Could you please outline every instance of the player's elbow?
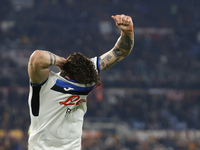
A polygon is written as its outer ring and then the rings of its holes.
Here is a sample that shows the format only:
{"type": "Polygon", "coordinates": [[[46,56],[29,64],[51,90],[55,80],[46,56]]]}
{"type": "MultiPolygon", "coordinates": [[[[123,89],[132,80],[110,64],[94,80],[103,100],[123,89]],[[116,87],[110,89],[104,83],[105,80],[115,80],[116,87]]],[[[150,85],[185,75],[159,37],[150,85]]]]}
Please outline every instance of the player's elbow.
{"type": "Polygon", "coordinates": [[[35,66],[40,66],[42,63],[43,51],[41,50],[36,50],[31,54],[30,59],[29,61],[33,63],[31,64],[37,65],[35,66]]]}

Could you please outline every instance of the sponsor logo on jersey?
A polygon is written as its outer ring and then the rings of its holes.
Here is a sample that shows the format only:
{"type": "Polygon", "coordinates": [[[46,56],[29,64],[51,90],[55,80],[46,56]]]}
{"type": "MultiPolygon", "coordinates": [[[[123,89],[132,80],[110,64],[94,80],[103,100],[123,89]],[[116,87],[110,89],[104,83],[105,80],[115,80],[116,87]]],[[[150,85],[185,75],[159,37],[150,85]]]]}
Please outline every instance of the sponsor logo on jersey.
{"type": "Polygon", "coordinates": [[[71,109],[72,108],[67,108],[66,112],[65,117],[70,114],[78,110],[79,106],[76,107],[71,109]]]}
{"type": "Polygon", "coordinates": [[[86,99],[81,99],[80,96],[76,95],[72,95],[74,96],[70,96],[66,101],[60,102],[58,103],[61,105],[66,105],[64,106],[69,105],[78,105],[83,102],[86,102],[88,100],[86,99]]]}

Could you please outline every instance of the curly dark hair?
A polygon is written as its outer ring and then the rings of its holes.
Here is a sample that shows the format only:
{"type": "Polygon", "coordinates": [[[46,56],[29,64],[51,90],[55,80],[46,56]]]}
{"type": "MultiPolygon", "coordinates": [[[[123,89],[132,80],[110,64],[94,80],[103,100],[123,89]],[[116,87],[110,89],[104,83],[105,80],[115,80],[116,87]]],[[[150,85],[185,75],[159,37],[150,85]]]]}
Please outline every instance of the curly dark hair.
{"type": "Polygon", "coordinates": [[[85,84],[86,86],[89,84],[95,83],[95,86],[97,86],[101,85],[100,80],[100,78],[98,74],[92,61],[91,61],[85,56],[81,53],[79,52],[75,52],[77,53],[72,54],[67,58],[67,62],[64,66],[60,74],[62,76],[67,76],[71,79],[74,80],[79,83],[85,84]]]}

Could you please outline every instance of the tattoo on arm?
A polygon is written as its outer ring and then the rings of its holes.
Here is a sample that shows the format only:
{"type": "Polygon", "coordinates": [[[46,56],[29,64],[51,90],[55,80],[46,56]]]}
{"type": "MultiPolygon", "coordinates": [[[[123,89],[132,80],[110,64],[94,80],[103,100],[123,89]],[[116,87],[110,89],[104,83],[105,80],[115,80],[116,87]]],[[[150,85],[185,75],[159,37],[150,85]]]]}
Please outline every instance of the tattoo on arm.
{"type": "Polygon", "coordinates": [[[118,62],[120,58],[118,57],[116,60],[110,63],[106,63],[105,64],[104,59],[99,60],[101,61],[100,65],[103,67],[102,71],[104,71],[108,69],[114,65],[118,62]]]}
{"type": "Polygon", "coordinates": [[[123,51],[118,48],[115,47],[113,50],[113,55],[116,57],[124,56],[122,55],[124,54],[123,51]]]}
{"type": "Polygon", "coordinates": [[[49,53],[50,57],[50,66],[54,65],[52,64],[53,60],[52,55],[53,54],[49,53]]]}
{"type": "Polygon", "coordinates": [[[56,57],[53,53],[54,59],[54,64],[53,65],[57,64],[56,63],[56,57]]]}
{"type": "Polygon", "coordinates": [[[107,55],[106,58],[107,62],[108,61],[113,57],[111,55],[107,55]]]}
{"type": "Polygon", "coordinates": [[[103,67],[107,66],[106,65],[105,60],[109,61],[112,57],[111,55],[106,55],[104,58],[100,59],[100,65],[103,67]]]}
{"type": "Polygon", "coordinates": [[[131,50],[133,46],[133,41],[128,35],[125,35],[121,36],[121,37],[117,44],[118,47],[124,50],[131,50]]]}
{"type": "Polygon", "coordinates": [[[110,62],[110,61],[113,56],[108,54],[109,55],[107,55],[103,58],[100,60],[100,66],[102,66],[103,70],[101,71],[104,71],[108,69],[114,65],[118,62],[119,62],[119,61],[122,55],[123,56],[124,55],[123,51],[117,48],[115,48],[113,49],[114,61],[110,62]]]}
{"type": "Polygon", "coordinates": [[[49,52],[50,58],[50,66],[51,66],[56,64],[56,56],[54,54],[50,53],[49,52]],[[53,56],[52,57],[52,55],[53,55],[53,56]],[[53,57],[54,57],[54,58],[53,59],[53,57]]]}
{"type": "Polygon", "coordinates": [[[131,36],[125,34],[121,36],[117,42],[114,47],[111,51],[111,53],[105,54],[100,60],[100,65],[102,69],[102,71],[104,71],[108,69],[117,63],[130,53],[131,49],[132,50],[134,43],[134,39],[131,38],[131,36]]]}
{"type": "Polygon", "coordinates": [[[105,65],[104,59],[100,59],[100,67],[101,65],[104,69],[105,65]]]}

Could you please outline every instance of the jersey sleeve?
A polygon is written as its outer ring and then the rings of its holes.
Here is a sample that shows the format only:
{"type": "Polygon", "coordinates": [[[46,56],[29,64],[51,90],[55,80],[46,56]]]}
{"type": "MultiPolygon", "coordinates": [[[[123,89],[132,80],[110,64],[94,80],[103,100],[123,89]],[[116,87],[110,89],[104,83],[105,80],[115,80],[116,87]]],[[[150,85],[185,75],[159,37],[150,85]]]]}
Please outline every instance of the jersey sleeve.
{"type": "Polygon", "coordinates": [[[99,75],[100,75],[101,71],[100,66],[100,57],[94,57],[90,59],[93,63],[95,67],[95,68],[99,75]]]}

